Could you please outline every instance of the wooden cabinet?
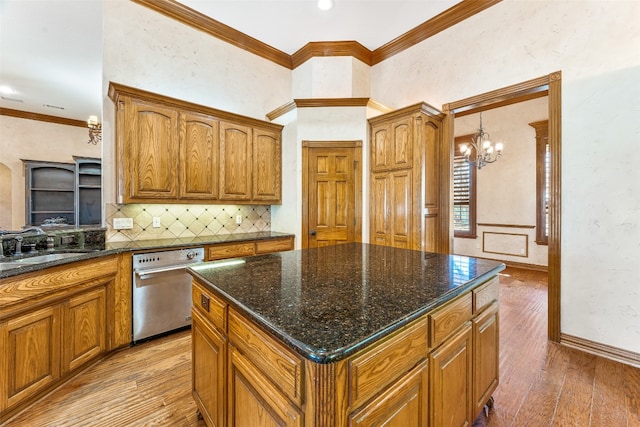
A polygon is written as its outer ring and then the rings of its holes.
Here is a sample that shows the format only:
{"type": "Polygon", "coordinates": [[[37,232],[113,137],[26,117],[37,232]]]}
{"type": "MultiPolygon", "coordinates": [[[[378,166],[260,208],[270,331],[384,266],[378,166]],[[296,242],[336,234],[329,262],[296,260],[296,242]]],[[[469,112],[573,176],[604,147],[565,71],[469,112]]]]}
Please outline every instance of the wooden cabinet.
{"type": "Polygon", "coordinates": [[[246,201],[251,199],[252,155],[252,130],[248,127],[224,122],[220,122],[220,155],[221,159],[220,166],[220,181],[221,191],[220,196],[222,200],[239,200],[246,201]]]}
{"type": "Polygon", "coordinates": [[[0,413],[12,408],[41,392],[58,380],[60,376],[60,333],[61,309],[60,305],[53,305],[16,317],[6,322],[0,323],[0,341],[2,350],[0,370],[2,381],[2,393],[0,397],[0,413]]]}
{"type": "Polygon", "coordinates": [[[203,318],[198,310],[192,310],[192,384],[193,396],[207,425],[218,427],[226,426],[225,408],[226,400],[226,372],[227,340],[220,332],[208,325],[207,321],[203,318]]]}
{"type": "Polygon", "coordinates": [[[211,261],[229,258],[250,256],[281,251],[293,250],[294,246],[294,236],[287,236],[287,237],[259,240],[247,242],[229,243],[211,245],[206,248],[205,256],[207,261],[211,261]]]}
{"type": "Polygon", "coordinates": [[[440,166],[447,163],[445,155],[448,151],[443,148],[442,133],[442,124],[443,114],[427,104],[422,103],[369,119],[371,147],[370,239],[372,243],[404,248],[438,252],[445,252],[448,247],[448,215],[440,215],[440,206],[448,207],[448,193],[441,189],[442,176],[448,176],[449,170],[440,166]]]}
{"type": "Polygon", "coordinates": [[[208,115],[195,113],[181,112],[179,118],[180,164],[180,197],[187,199],[212,201],[218,199],[218,171],[219,165],[218,161],[219,141],[219,123],[208,115]]]}
{"type": "Polygon", "coordinates": [[[116,139],[117,203],[160,203],[175,202],[277,204],[281,202],[281,136],[282,126],[116,84],[111,82],[109,95],[116,105],[116,139]]]}
{"type": "Polygon", "coordinates": [[[111,350],[110,330],[115,329],[116,323],[114,310],[109,311],[117,302],[109,303],[108,298],[114,298],[117,276],[117,258],[83,261],[69,265],[63,265],[36,272],[3,279],[0,284],[0,397],[0,422],[48,391],[79,369],[111,350]]]}
{"type": "Polygon", "coordinates": [[[429,312],[387,337],[375,342],[348,358],[326,364],[320,364],[304,359],[272,334],[265,331],[252,319],[230,306],[222,296],[212,292],[209,287],[194,279],[193,290],[193,353],[194,397],[207,425],[250,426],[255,427],[278,426],[333,426],[366,427],[370,426],[411,427],[469,426],[487,401],[497,385],[498,327],[497,279],[494,278],[438,308],[429,312]],[[226,371],[220,370],[226,348],[226,371]]]}

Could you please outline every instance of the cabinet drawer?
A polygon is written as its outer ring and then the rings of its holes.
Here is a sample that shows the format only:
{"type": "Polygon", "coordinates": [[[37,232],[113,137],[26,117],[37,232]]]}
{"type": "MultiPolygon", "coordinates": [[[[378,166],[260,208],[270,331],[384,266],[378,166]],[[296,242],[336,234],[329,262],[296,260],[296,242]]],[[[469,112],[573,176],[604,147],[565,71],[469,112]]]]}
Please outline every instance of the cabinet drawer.
{"type": "Polygon", "coordinates": [[[427,340],[428,334],[428,326],[427,319],[423,318],[406,329],[402,330],[373,349],[369,350],[349,361],[348,366],[349,385],[350,389],[349,398],[351,408],[356,408],[384,389],[391,383],[411,369],[423,359],[427,358],[428,350],[427,340]]]}
{"type": "Polygon", "coordinates": [[[471,319],[472,313],[472,298],[471,291],[444,306],[429,315],[430,331],[430,347],[434,348],[441,344],[445,339],[467,321],[471,319]]]}
{"type": "Polygon", "coordinates": [[[302,406],[303,373],[304,365],[302,359],[284,347],[263,331],[245,319],[233,309],[229,309],[228,330],[229,341],[235,345],[250,361],[276,385],[298,406],[302,406]]]}
{"type": "Polygon", "coordinates": [[[473,290],[473,310],[474,314],[479,312],[483,310],[493,302],[498,300],[499,296],[499,281],[498,277],[495,277],[490,280],[484,284],[477,288],[473,290]]]}
{"type": "Polygon", "coordinates": [[[207,260],[211,261],[221,259],[248,256],[254,255],[255,246],[254,242],[244,243],[224,244],[209,246],[207,249],[207,260]]]}
{"type": "Polygon", "coordinates": [[[256,241],[256,254],[270,253],[273,252],[292,250],[293,248],[293,238],[289,237],[286,238],[270,240],[262,240],[256,241]]]}
{"type": "Polygon", "coordinates": [[[194,280],[192,290],[192,306],[196,309],[208,320],[216,327],[220,329],[221,331],[226,332],[227,320],[227,304],[207,290],[204,286],[194,280]]]}

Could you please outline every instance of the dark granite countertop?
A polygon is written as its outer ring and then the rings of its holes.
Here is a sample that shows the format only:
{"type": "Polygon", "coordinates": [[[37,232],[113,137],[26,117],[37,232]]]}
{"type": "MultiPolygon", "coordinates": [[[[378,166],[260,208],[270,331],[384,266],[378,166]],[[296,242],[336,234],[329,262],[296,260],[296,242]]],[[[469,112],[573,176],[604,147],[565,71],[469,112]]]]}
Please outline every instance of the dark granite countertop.
{"type": "Polygon", "coordinates": [[[292,234],[269,231],[268,232],[242,233],[187,238],[140,240],[128,242],[120,242],[108,243],[98,246],[86,246],[80,249],[58,249],[52,252],[45,252],[26,254],[21,257],[7,257],[0,259],[0,279],[6,278],[42,270],[54,266],[126,252],[168,249],[180,247],[189,247],[256,240],[264,240],[282,237],[293,236],[292,234]],[[75,253],[77,256],[34,264],[23,264],[11,262],[34,256],[45,255],[52,253],[75,253]]]}
{"type": "Polygon", "coordinates": [[[300,250],[200,264],[189,269],[192,275],[202,280],[210,289],[304,357],[318,363],[331,363],[347,357],[431,310],[480,284],[504,269],[505,264],[461,256],[447,255],[355,243],[308,250],[300,250]]]}

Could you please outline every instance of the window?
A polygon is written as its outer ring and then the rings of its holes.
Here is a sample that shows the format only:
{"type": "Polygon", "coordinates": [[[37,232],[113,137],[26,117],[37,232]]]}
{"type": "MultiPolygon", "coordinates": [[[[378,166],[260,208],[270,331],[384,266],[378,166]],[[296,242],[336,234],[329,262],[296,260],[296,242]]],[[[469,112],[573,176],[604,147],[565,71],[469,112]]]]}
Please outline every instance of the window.
{"type": "Polygon", "coordinates": [[[548,245],[549,233],[549,213],[550,191],[550,164],[551,160],[548,139],[548,120],[531,123],[530,124],[536,131],[536,243],[543,245],[548,245]]]}
{"type": "Polygon", "coordinates": [[[476,238],[476,168],[469,164],[460,152],[459,146],[464,143],[470,143],[472,135],[466,135],[455,138],[454,148],[453,175],[454,203],[454,237],[476,238]]]}

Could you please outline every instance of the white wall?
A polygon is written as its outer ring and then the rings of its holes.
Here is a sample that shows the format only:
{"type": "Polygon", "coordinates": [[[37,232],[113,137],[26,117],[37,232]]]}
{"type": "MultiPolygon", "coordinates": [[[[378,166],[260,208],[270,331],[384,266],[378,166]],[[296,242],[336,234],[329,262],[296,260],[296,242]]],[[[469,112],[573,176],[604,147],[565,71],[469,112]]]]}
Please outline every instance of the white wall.
{"type": "MultiPolygon", "coordinates": [[[[291,71],[262,58],[234,47],[211,36],[128,0],[112,0],[104,2],[104,73],[103,77],[104,109],[104,129],[103,134],[105,167],[113,172],[114,144],[113,124],[114,120],[113,104],[106,94],[110,81],[215,108],[264,120],[267,113],[291,100],[291,71]]],[[[105,184],[104,198],[106,202],[115,202],[115,181],[105,184]]]]}
{"type": "MultiPolygon", "coordinates": [[[[477,238],[454,238],[454,253],[468,256],[481,257],[534,265],[547,266],[548,250],[546,245],[539,245],[535,242],[536,228],[527,228],[536,225],[536,133],[529,123],[548,119],[548,96],[482,112],[484,130],[490,134],[492,142],[504,142],[505,149],[500,160],[477,171],[477,209],[476,222],[510,225],[515,227],[477,226],[477,238]],[[488,243],[497,237],[506,244],[498,248],[488,243]],[[488,242],[483,242],[483,235],[486,231],[488,242]]],[[[479,114],[456,117],[454,125],[455,137],[476,133],[479,126],[479,114]]]]}
{"type": "Polygon", "coordinates": [[[26,119],[0,115],[0,166],[4,165],[0,170],[0,229],[19,229],[25,225],[25,187],[24,164],[20,159],[74,163],[73,156],[92,157],[101,157],[101,145],[88,144],[89,137],[87,128],[26,119]]]}
{"type": "Polygon", "coordinates": [[[511,0],[499,3],[477,15],[374,67],[372,71],[372,97],[388,105],[399,106],[422,100],[438,105],[458,100],[561,70],[562,74],[562,151],[561,332],[634,352],[640,352],[640,275],[637,265],[640,255],[640,177],[639,122],[640,75],[640,1],[535,1],[511,0]]]}

